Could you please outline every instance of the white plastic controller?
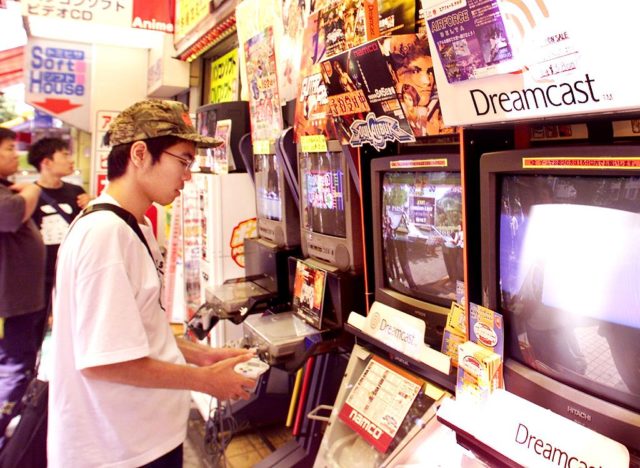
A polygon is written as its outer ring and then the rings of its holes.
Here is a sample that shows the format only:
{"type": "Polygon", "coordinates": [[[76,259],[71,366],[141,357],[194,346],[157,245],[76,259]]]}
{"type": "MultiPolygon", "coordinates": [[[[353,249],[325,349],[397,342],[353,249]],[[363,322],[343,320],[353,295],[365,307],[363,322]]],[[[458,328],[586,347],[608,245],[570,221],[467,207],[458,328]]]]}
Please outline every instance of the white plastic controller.
{"type": "Polygon", "coordinates": [[[255,391],[259,377],[263,374],[269,370],[270,366],[258,358],[254,357],[246,361],[242,362],[238,364],[233,368],[235,372],[251,379],[254,379],[256,382],[252,389],[248,389],[252,392],[255,391]]]}

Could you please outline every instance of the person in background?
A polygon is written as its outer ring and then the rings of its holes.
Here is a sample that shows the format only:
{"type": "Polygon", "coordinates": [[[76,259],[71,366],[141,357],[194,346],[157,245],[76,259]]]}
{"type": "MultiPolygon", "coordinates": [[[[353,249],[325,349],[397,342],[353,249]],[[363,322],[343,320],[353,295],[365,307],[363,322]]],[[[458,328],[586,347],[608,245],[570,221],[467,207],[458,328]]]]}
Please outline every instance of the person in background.
{"type": "Polygon", "coordinates": [[[73,158],[70,152],[68,143],[59,138],[42,138],[30,147],[27,161],[39,171],[39,177],[36,183],[41,189],[40,199],[32,217],[40,231],[46,248],[45,299],[48,305],[50,301],[57,254],[59,246],[71,222],[89,202],[90,198],[83,188],[63,181],[62,178],[71,175],[74,170],[73,158]]]}
{"type": "Polygon", "coordinates": [[[41,189],[36,184],[14,184],[7,179],[18,170],[19,163],[16,145],[16,134],[8,129],[0,128],[0,447],[5,443],[4,433],[10,421],[20,410],[20,402],[33,375],[38,351],[44,334],[46,311],[44,294],[45,248],[37,228],[31,217],[37,205],[41,189]]]}
{"type": "Polygon", "coordinates": [[[58,252],[57,284],[65,284],[64,288],[56,287],[53,294],[52,368],[50,384],[47,452],[49,468],[77,466],[160,467],[182,467],[182,444],[186,436],[191,390],[210,394],[220,400],[246,398],[255,381],[234,372],[234,366],[252,357],[253,353],[247,350],[210,347],[175,338],[161,302],[162,260],[157,243],[144,214],[153,201],[165,206],[175,199],[191,176],[190,168],[195,158],[196,147],[219,146],[220,140],[198,134],[191,123],[186,107],[176,101],[146,100],[130,106],[115,118],[105,137],[105,143],[112,146],[107,163],[109,184],[99,197],[91,202],[87,210],[114,204],[129,213],[129,222],[111,211],[96,211],[82,215],[72,224],[58,252]]]}

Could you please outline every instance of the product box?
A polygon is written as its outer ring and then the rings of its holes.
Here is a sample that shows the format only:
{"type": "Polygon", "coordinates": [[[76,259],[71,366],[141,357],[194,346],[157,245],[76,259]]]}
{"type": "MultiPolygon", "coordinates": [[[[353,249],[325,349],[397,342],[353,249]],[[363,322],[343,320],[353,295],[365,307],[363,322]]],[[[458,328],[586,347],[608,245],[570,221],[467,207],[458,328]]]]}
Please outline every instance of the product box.
{"type": "Polygon", "coordinates": [[[484,400],[492,392],[496,389],[503,387],[502,370],[502,359],[499,354],[470,341],[467,341],[459,346],[457,382],[456,389],[456,398],[470,398],[476,400],[484,400]]]}

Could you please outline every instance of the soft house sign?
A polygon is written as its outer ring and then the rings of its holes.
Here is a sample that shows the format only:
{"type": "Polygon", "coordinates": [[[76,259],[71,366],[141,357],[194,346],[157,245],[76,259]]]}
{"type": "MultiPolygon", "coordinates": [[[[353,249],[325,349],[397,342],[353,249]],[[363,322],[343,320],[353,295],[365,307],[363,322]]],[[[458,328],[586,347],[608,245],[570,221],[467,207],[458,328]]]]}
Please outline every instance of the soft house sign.
{"type": "MultiPolygon", "coordinates": [[[[640,108],[640,94],[637,87],[637,66],[629,57],[624,44],[636,44],[640,42],[640,29],[636,24],[640,6],[636,0],[611,0],[597,8],[584,8],[582,3],[576,0],[524,0],[516,2],[503,0],[498,2],[504,26],[509,33],[509,42],[513,47],[513,60],[518,63],[517,71],[480,78],[449,83],[439,53],[432,54],[435,75],[445,124],[466,126],[500,122],[612,112],[629,111],[640,108]]],[[[471,0],[422,0],[427,19],[436,17],[441,20],[430,24],[445,25],[454,33],[457,26],[454,16],[458,8],[476,5],[471,0]]],[[[456,40],[447,57],[447,67],[469,67],[468,47],[456,40]]],[[[433,37],[443,32],[429,30],[430,48],[435,51],[439,39],[433,37]]]]}
{"type": "Polygon", "coordinates": [[[31,38],[25,48],[25,99],[27,103],[62,120],[68,124],[86,131],[90,131],[90,117],[89,113],[90,95],[91,46],[31,38]]]}

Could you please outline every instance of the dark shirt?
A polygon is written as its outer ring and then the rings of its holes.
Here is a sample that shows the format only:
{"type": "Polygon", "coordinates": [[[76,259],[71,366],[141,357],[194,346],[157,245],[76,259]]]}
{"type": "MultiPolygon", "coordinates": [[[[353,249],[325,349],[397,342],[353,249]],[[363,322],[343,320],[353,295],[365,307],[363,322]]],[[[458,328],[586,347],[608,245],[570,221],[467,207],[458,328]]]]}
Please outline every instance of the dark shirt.
{"type": "MultiPolygon", "coordinates": [[[[40,197],[38,205],[31,217],[40,231],[43,240],[46,246],[46,281],[50,283],[53,279],[58,249],[68,229],[69,224],[59,213],[56,209],[40,197]]],[[[85,193],[82,187],[76,185],[63,182],[62,186],[56,189],[46,188],[42,188],[42,191],[46,193],[54,199],[71,220],[79,214],[81,210],[77,203],[77,199],[78,195],[85,193]]]]}
{"type": "Polygon", "coordinates": [[[38,230],[34,222],[30,219],[22,223],[25,207],[25,199],[9,189],[11,183],[4,179],[0,179],[0,317],[11,317],[38,311],[45,307],[44,293],[45,248],[38,230]]]}

